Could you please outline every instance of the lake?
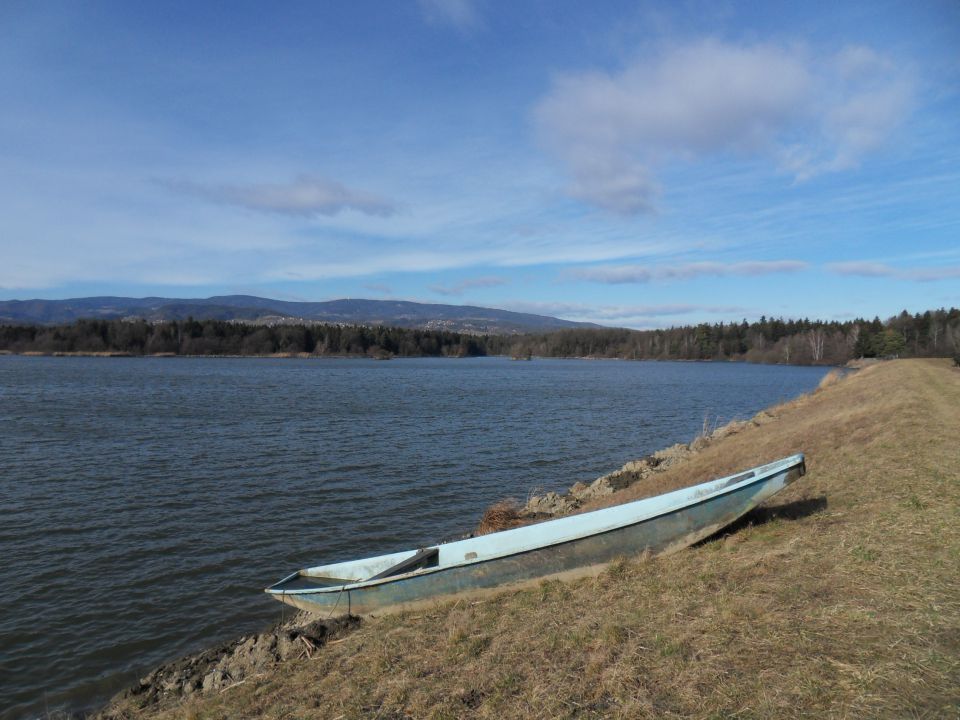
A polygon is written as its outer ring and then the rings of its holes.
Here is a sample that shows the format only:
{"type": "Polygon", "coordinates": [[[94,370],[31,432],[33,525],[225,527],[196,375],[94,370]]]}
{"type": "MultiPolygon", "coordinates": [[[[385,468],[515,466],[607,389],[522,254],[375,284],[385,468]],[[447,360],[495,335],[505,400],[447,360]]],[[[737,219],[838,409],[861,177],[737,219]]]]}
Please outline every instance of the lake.
{"type": "Polygon", "coordinates": [[[367,360],[331,359],[71,358],[0,356],[0,701],[2,720],[94,707],[162,661],[262,628],[280,617],[281,605],[261,593],[262,588],[300,567],[426,544],[468,532],[490,502],[590,481],[632,459],[695,436],[704,423],[749,417],[764,407],[814,389],[827,368],[710,363],[550,360],[514,362],[502,358],[367,360]]]}

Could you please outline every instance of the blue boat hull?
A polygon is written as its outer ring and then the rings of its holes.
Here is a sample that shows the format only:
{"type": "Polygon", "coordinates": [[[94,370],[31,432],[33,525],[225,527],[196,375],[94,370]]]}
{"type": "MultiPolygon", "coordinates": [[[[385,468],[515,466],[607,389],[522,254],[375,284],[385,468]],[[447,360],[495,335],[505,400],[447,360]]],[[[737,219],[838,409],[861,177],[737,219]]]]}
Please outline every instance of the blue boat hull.
{"type": "Polygon", "coordinates": [[[482,593],[512,585],[556,577],[574,577],[598,572],[610,561],[643,553],[660,554],[686,547],[722,529],[802,475],[804,471],[802,455],[798,463],[772,475],[759,477],[751,482],[742,482],[724,492],[692,502],[682,507],[617,528],[484,561],[431,569],[368,583],[352,583],[318,592],[298,590],[288,583],[295,575],[267,589],[276,599],[302,609],[328,615],[348,613],[362,615],[419,607],[466,593],[482,593]]]}

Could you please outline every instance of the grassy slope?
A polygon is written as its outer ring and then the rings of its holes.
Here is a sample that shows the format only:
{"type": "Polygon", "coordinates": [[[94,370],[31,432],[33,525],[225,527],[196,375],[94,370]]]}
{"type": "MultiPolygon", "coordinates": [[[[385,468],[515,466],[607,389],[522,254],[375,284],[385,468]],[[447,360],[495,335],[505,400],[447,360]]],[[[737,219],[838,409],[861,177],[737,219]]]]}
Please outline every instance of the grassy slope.
{"type": "MultiPolygon", "coordinates": [[[[317,654],[214,696],[190,701],[149,715],[198,718],[289,717],[728,717],[956,717],[960,694],[960,373],[941,361],[899,361],[870,368],[803,399],[771,411],[776,418],[718,441],[660,481],[694,481],[799,451],[807,452],[809,473],[732,533],[670,556],[614,563],[602,576],[571,583],[548,582],[479,602],[461,601],[432,611],[366,621],[359,629],[317,654]]],[[[137,718],[149,713],[117,707],[137,718]]]]}

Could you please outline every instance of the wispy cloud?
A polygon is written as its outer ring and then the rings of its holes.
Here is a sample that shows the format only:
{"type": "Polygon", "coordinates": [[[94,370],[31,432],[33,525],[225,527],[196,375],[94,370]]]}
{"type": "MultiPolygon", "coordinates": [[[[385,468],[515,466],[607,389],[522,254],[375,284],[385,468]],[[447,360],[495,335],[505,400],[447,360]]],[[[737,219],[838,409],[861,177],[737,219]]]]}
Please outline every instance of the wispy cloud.
{"type": "Polygon", "coordinates": [[[387,295],[393,295],[393,290],[391,286],[383,283],[366,283],[362,285],[366,289],[382,294],[387,295]]]}
{"type": "Polygon", "coordinates": [[[428,23],[436,25],[449,25],[461,31],[465,31],[476,27],[481,20],[474,0],[419,0],[419,5],[424,18],[428,23]]]}
{"type": "Polygon", "coordinates": [[[504,278],[495,276],[487,276],[476,278],[463,280],[453,285],[447,286],[436,284],[430,285],[428,289],[437,294],[447,296],[462,296],[466,290],[476,288],[484,288],[501,286],[507,284],[508,280],[504,278]]]}
{"type": "Polygon", "coordinates": [[[908,113],[912,92],[911,81],[891,60],[866,47],[848,47],[832,57],[815,58],[799,47],[768,45],[745,46],[708,40],[668,47],[657,57],[640,59],[618,73],[592,72],[559,76],[534,111],[535,122],[546,146],[566,165],[571,175],[569,195],[611,212],[627,215],[654,211],[661,190],[655,171],[668,160],[691,161],[717,154],[764,156],[800,181],[821,173],[849,169],[884,143],[908,113]]]}
{"type": "Polygon", "coordinates": [[[884,263],[865,261],[855,261],[853,262],[830,263],[825,267],[832,272],[840,275],[881,278],[890,278],[921,282],[930,282],[949,279],[960,278],[960,265],[949,265],[926,268],[897,268],[884,263]]]}
{"type": "Polygon", "coordinates": [[[755,261],[732,263],[713,262],[707,261],[665,266],[615,265],[576,268],[567,271],[564,276],[607,284],[638,284],[666,280],[687,280],[704,276],[758,276],[770,274],[799,272],[808,268],[808,263],[796,260],[782,260],[778,261],[755,261]]]}
{"type": "Polygon", "coordinates": [[[347,187],[334,180],[308,175],[300,175],[292,182],[284,184],[215,185],[185,181],[164,182],[168,187],[214,202],[242,207],[257,211],[304,217],[321,215],[332,216],[347,210],[352,210],[369,216],[388,217],[396,212],[395,204],[375,194],[347,187]]]}
{"type": "Polygon", "coordinates": [[[739,306],[683,304],[641,305],[628,304],[622,305],[609,305],[563,302],[514,302],[503,305],[504,309],[522,312],[555,316],[573,320],[591,322],[606,325],[640,328],[664,327],[670,324],[683,323],[679,316],[708,314],[735,317],[755,313],[751,309],[739,306]]]}

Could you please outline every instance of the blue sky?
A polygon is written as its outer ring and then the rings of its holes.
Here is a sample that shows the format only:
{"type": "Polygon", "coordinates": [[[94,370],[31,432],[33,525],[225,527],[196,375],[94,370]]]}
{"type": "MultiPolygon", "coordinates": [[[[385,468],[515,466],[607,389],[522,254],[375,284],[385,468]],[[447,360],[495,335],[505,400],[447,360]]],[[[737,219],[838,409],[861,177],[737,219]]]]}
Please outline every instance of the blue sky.
{"type": "Polygon", "coordinates": [[[35,3],[12,0],[0,10],[0,299],[57,298],[107,294],[191,297],[243,293],[286,299],[383,298],[491,306],[639,328],[774,315],[839,319],[960,304],[960,5],[955,2],[785,3],[674,3],[459,0],[328,3],[35,3]]]}

